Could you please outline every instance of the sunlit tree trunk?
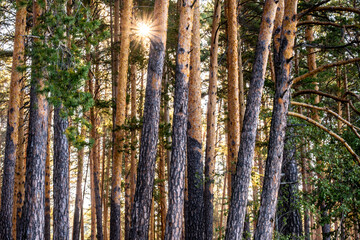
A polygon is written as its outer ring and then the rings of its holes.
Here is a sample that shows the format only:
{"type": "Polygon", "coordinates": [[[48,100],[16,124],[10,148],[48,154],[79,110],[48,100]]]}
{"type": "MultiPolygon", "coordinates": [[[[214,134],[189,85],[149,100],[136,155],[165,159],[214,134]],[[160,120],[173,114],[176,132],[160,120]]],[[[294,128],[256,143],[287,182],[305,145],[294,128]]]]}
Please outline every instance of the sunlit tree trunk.
{"type": "Polygon", "coordinates": [[[137,173],[136,187],[132,212],[132,216],[130,238],[135,239],[148,240],[148,231],[151,207],[151,203],[155,173],[155,167],[158,137],[158,130],[160,110],[161,86],[165,53],[168,10],[169,0],[155,0],[154,13],[155,25],[157,29],[155,36],[152,36],[150,47],[146,92],[143,119],[143,128],[141,134],[141,139],[140,154],[137,173]]]}
{"type": "Polygon", "coordinates": [[[16,69],[23,64],[24,56],[24,39],[26,23],[26,5],[19,0],[17,0],[17,9],[15,23],[15,31],[13,53],[11,78],[10,83],[10,96],[8,108],[8,116],[6,132],[5,157],[3,164],[3,172],[1,196],[0,225],[0,239],[12,239],[12,226],[14,186],[15,166],[16,162],[18,138],[19,119],[21,83],[23,74],[16,69]]]}
{"type": "Polygon", "coordinates": [[[247,205],[248,191],[254,154],[256,132],[259,118],[260,106],[265,74],[269,52],[274,20],[278,3],[277,1],[267,0],[265,3],[256,50],[252,76],[247,99],[247,104],[245,112],[243,126],[241,135],[240,146],[237,165],[236,172],[233,182],[231,202],[228,217],[226,234],[225,238],[228,240],[233,239],[240,239],[242,235],[247,205]]]}
{"type": "Polygon", "coordinates": [[[200,38],[200,0],[198,0],[193,7],[193,23],[191,45],[190,70],[189,87],[188,112],[187,141],[187,168],[188,198],[185,211],[187,218],[185,224],[185,239],[202,239],[204,231],[203,218],[203,174],[202,151],[202,119],[201,96],[201,83],[200,38]]]}
{"type": "Polygon", "coordinates": [[[287,115],[289,103],[291,83],[291,60],[293,57],[293,48],[295,40],[297,17],[297,0],[285,1],[284,14],[282,25],[281,36],[275,39],[274,48],[274,57],[276,80],[275,87],[276,85],[273,107],[273,111],[271,124],[268,150],[263,187],[261,198],[261,202],[256,230],[255,229],[254,239],[271,239],[273,233],[277,200],[280,183],[281,171],[283,157],[285,134],[287,119],[287,115]]]}
{"type": "MultiPolygon", "coordinates": [[[[38,92],[39,88],[42,88],[44,85],[39,72],[36,68],[33,72],[30,96],[29,134],[28,141],[26,167],[25,196],[21,221],[20,233],[16,234],[18,239],[44,239],[44,218],[45,169],[47,138],[48,116],[48,104],[45,96],[38,92]]],[[[34,1],[33,6],[33,12],[34,30],[33,35],[37,35],[36,29],[39,23],[38,19],[42,12],[41,8],[37,1],[34,1]]],[[[35,64],[38,60],[37,56],[33,56],[33,64],[35,64]]]]}
{"type": "Polygon", "coordinates": [[[110,228],[110,239],[119,240],[121,235],[120,222],[121,215],[120,211],[121,195],[121,179],[122,157],[122,151],[124,132],[119,128],[124,124],[125,120],[126,97],[127,77],[128,63],[130,40],[130,29],[132,14],[133,0],[124,0],[121,15],[122,16],[121,23],[120,55],[119,60],[119,72],[116,83],[116,102],[115,131],[114,144],[113,161],[112,182],[111,205],[110,228]]]}
{"type": "Polygon", "coordinates": [[[213,17],[211,38],[210,59],[209,81],[207,113],[207,130],[206,139],[205,162],[205,174],[204,197],[204,239],[209,240],[213,238],[213,200],[214,196],[213,189],[214,184],[215,164],[215,134],[216,112],[217,84],[218,62],[218,35],[219,37],[218,27],[220,22],[221,14],[221,5],[219,0],[216,0],[214,7],[214,13],[213,17]]]}
{"type": "MultiPolygon", "coordinates": [[[[17,160],[15,174],[15,185],[14,194],[13,217],[13,227],[12,225],[13,230],[12,235],[13,239],[17,239],[16,236],[18,229],[22,212],[22,208],[24,200],[24,190],[25,178],[26,158],[25,151],[27,142],[25,136],[25,124],[24,105],[24,101],[25,93],[24,95],[24,88],[21,92],[20,103],[19,126],[18,135],[17,156],[17,160]]],[[[25,85],[23,80],[22,85],[23,86],[25,85]]]]}
{"type": "MultiPolygon", "coordinates": [[[[229,136],[228,147],[228,154],[227,159],[230,172],[229,173],[231,176],[235,174],[235,171],[240,141],[240,125],[239,94],[238,71],[238,56],[237,21],[237,0],[227,0],[227,24],[228,46],[227,52],[228,60],[228,125],[229,136]]],[[[232,177],[229,178],[229,186],[233,185],[232,184],[232,177]]]]}
{"type": "MultiPolygon", "coordinates": [[[[131,136],[131,154],[130,185],[130,202],[132,206],[134,199],[136,183],[136,143],[137,139],[136,134],[136,129],[132,129],[131,136]]],[[[137,112],[136,99],[137,95],[136,90],[137,92],[136,85],[136,74],[137,72],[136,65],[132,65],[131,68],[131,117],[132,121],[136,121],[137,112]]],[[[130,219],[131,221],[131,217],[130,215],[130,219]]]]}
{"type": "MultiPolygon", "coordinates": [[[[130,224],[131,218],[131,206],[130,197],[131,193],[130,184],[131,159],[130,148],[131,150],[131,141],[132,140],[127,137],[125,139],[125,144],[127,147],[127,149],[124,148],[125,152],[124,154],[124,158],[125,162],[124,161],[125,169],[124,174],[125,182],[125,186],[124,184],[125,190],[125,210],[124,214],[125,216],[124,223],[124,227],[125,239],[129,239],[130,224]]],[[[131,102],[127,101],[126,108],[126,117],[127,121],[131,121],[131,117],[129,115],[130,103],[131,102]]],[[[132,76],[129,77],[132,78],[132,76]]]]}
{"type": "Polygon", "coordinates": [[[176,61],[175,87],[174,106],[173,121],[172,150],[169,173],[169,206],[166,219],[166,226],[165,239],[180,239],[182,234],[184,210],[183,212],[184,200],[186,154],[186,145],[188,113],[188,90],[190,67],[190,57],[191,37],[193,13],[192,10],[192,1],[188,0],[184,0],[181,5],[180,12],[178,43],[176,61]]]}

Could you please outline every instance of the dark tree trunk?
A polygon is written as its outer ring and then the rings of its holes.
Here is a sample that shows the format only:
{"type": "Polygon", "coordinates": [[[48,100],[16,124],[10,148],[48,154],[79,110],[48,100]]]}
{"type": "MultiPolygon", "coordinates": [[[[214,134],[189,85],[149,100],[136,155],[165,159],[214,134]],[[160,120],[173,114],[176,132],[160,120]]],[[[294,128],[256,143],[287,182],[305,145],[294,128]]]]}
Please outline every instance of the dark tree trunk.
{"type": "MultiPolygon", "coordinates": [[[[84,149],[83,147],[82,149],[78,150],[78,163],[77,172],[78,170],[77,177],[76,191],[75,204],[74,213],[73,234],[73,240],[79,240],[80,234],[80,223],[81,217],[80,212],[81,214],[82,198],[82,187],[83,169],[84,149]]],[[[85,129],[86,128],[82,127],[81,132],[81,136],[84,137],[85,133],[85,129]]]]}
{"type": "Polygon", "coordinates": [[[296,157],[296,147],[293,135],[294,131],[293,127],[288,125],[287,130],[287,134],[285,142],[283,159],[282,174],[279,192],[279,198],[277,208],[277,213],[276,228],[279,233],[288,237],[291,239],[300,239],[302,235],[302,221],[300,213],[298,197],[298,173],[296,157]]]}
{"type": "Polygon", "coordinates": [[[44,231],[45,237],[44,235],[45,240],[50,240],[51,238],[51,177],[50,156],[50,149],[51,147],[49,143],[50,143],[51,139],[51,124],[53,117],[53,110],[50,106],[49,108],[48,121],[47,140],[48,144],[47,144],[45,170],[45,227],[44,231]]]}
{"type": "Polygon", "coordinates": [[[199,239],[203,238],[203,174],[202,151],[202,137],[201,130],[202,126],[201,111],[201,97],[200,54],[200,10],[199,1],[196,1],[193,9],[194,13],[192,35],[192,45],[190,64],[189,95],[189,103],[188,110],[189,114],[188,118],[187,143],[187,172],[188,194],[188,198],[185,210],[186,215],[185,230],[185,240],[199,239]]]}
{"type": "Polygon", "coordinates": [[[262,92],[264,84],[264,76],[268,58],[273,27],[277,5],[278,1],[267,0],[264,5],[264,9],[256,51],[252,75],[252,79],[250,82],[250,88],[248,93],[247,102],[242,129],[238,159],[237,165],[232,188],[232,194],[231,201],[227,223],[226,235],[225,239],[230,240],[241,239],[242,235],[246,211],[249,185],[252,167],[252,163],[254,155],[255,141],[260,109],[262,92]]]}
{"type": "Polygon", "coordinates": [[[24,53],[24,42],[23,35],[25,34],[26,16],[26,6],[21,6],[20,1],[16,1],[19,6],[16,15],[15,31],[14,46],[12,68],[10,87],[10,96],[8,110],[8,116],[6,132],[5,157],[3,164],[3,180],[1,192],[0,230],[0,239],[9,240],[13,238],[12,233],[12,226],[14,186],[15,167],[17,154],[16,151],[18,142],[19,114],[20,107],[19,105],[20,99],[21,83],[22,73],[16,69],[23,63],[24,53]]]}
{"type": "Polygon", "coordinates": [[[54,155],[53,178],[53,193],[54,201],[53,220],[54,228],[53,239],[56,240],[69,239],[69,145],[67,137],[65,134],[65,132],[68,126],[68,120],[61,115],[62,108],[57,106],[54,110],[54,155]]]}
{"type": "MultiPolygon", "coordinates": [[[[25,239],[40,240],[44,239],[44,223],[45,179],[45,169],[47,138],[48,116],[48,104],[45,96],[39,93],[39,88],[43,87],[43,83],[41,79],[41,73],[35,69],[33,73],[30,94],[30,107],[29,126],[28,141],[26,165],[25,198],[20,226],[20,233],[17,234],[17,239],[25,239]]],[[[34,26],[37,27],[37,20],[41,13],[41,8],[36,0],[33,4],[33,12],[34,26]]],[[[34,56],[32,61],[36,63],[38,60],[36,56],[34,56]]]]}
{"type": "Polygon", "coordinates": [[[169,173],[169,206],[166,221],[165,239],[181,239],[183,227],[183,221],[184,213],[183,209],[184,205],[185,173],[187,133],[188,109],[189,74],[190,72],[190,51],[192,24],[192,1],[188,0],[183,0],[180,9],[180,17],[176,63],[175,88],[174,104],[173,123],[172,146],[172,152],[169,173]]]}
{"type": "Polygon", "coordinates": [[[274,43],[274,56],[276,80],[276,87],[274,99],[268,151],[268,155],[266,163],[265,173],[258,220],[254,236],[254,240],[267,239],[271,239],[273,234],[276,207],[279,188],[284,146],[286,123],[289,103],[291,82],[290,78],[291,64],[291,60],[293,56],[293,49],[295,37],[297,20],[296,16],[297,6],[297,0],[290,0],[285,2],[284,18],[282,24],[282,30],[281,37],[276,39],[280,44],[274,43]]]}
{"type": "Polygon", "coordinates": [[[136,187],[132,212],[132,217],[130,235],[130,239],[144,240],[148,240],[148,233],[153,189],[155,173],[155,167],[158,137],[160,109],[161,83],[165,53],[166,35],[168,10],[169,0],[155,0],[154,14],[158,28],[158,34],[151,39],[148,68],[147,82],[143,120],[143,127],[141,135],[141,141],[140,154],[137,173],[136,187]]]}

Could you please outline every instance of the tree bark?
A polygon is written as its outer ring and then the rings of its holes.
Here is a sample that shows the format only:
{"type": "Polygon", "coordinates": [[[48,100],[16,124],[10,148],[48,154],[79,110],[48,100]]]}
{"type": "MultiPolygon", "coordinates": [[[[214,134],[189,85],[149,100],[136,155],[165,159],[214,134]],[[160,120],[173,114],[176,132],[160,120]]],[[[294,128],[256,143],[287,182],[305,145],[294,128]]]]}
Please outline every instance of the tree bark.
{"type": "Polygon", "coordinates": [[[119,65],[116,89],[116,104],[115,129],[114,145],[113,160],[112,183],[111,205],[110,228],[110,239],[119,240],[121,233],[120,221],[121,215],[120,211],[121,197],[121,180],[122,158],[122,151],[124,132],[119,128],[124,124],[125,120],[126,95],[128,63],[130,40],[130,31],[133,1],[131,0],[123,0],[123,8],[121,12],[122,21],[121,22],[121,33],[119,65]]]}
{"type": "MultiPolygon", "coordinates": [[[[131,154],[130,185],[130,201],[132,207],[134,200],[134,199],[136,183],[136,143],[137,141],[136,130],[137,129],[133,128],[131,134],[131,154]]],[[[136,74],[137,72],[136,65],[132,65],[131,68],[131,117],[132,121],[136,120],[137,111],[136,100],[136,74]]],[[[131,219],[131,215],[130,216],[130,221],[131,219]]],[[[131,210],[130,213],[131,214],[131,210]]]]}
{"type": "Polygon", "coordinates": [[[54,146],[53,189],[54,203],[53,220],[54,228],[53,239],[56,240],[69,239],[69,143],[65,132],[68,126],[68,120],[61,115],[62,107],[54,107],[54,146]]]}
{"type": "Polygon", "coordinates": [[[274,58],[276,78],[276,86],[269,140],[268,155],[266,162],[265,174],[258,220],[254,236],[254,239],[270,239],[272,238],[279,187],[285,136],[286,122],[290,97],[291,79],[290,81],[291,61],[293,57],[293,49],[295,38],[297,19],[296,15],[297,11],[297,0],[285,1],[284,17],[282,23],[281,38],[274,41],[279,41],[279,48],[275,48],[274,58]]]}
{"type": "Polygon", "coordinates": [[[51,194],[51,185],[50,187],[51,181],[51,177],[50,156],[50,144],[49,144],[51,140],[51,124],[53,117],[53,111],[51,107],[49,107],[48,121],[47,138],[47,148],[46,153],[45,174],[45,227],[44,231],[45,237],[44,235],[45,240],[50,240],[51,238],[51,198],[50,200],[51,194]]]}
{"type": "Polygon", "coordinates": [[[8,116],[6,132],[5,157],[3,164],[3,172],[1,196],[0,225],[0,238],[3,239],[9,240],[13,238],[12,233],[13,199],[14,193],[14,182],[16,158],[17,154],[18,137],[19,119],[21,83],[23,74],[16,69],[23,64],[24,56],[24,41],[23,36],[25,35],[26,19],[26,8],[20,0],[16,1],[18,8],[16,14],[14,45],[10,86],[10,96],[8,108],[8,116]]]}
{"type": "MultiPolygon", "coordinates": [[[[39,93],[39,90],[44,86],[39,70],[35,69],[33,72],[30,94],[29,134],[28,141],[26,167],[25,196],[21,221],[20,231],[17,235],[17,239],[29,239],[40,240],[44,239],[44,215],[45,171],[46,152],[47,142],[48,112],[48,104],[45,96],[39,93]]],[[[37,34],[38,19],[42,12],[41,8],[37,1],[34,1],[33,6],[34,36],[37,34]]],[[[33,65],[38,61],[38,56],[33,56],[33,65]]]]}
{"type": "Polygon", "coordinates": [[[200,37],[200,6],[199,1],[196,1],[193,10],[193,23],[191,45],[190,70],[189,87],[188,115],[187,138],[187,171],[188,193],[188,200],[186,204],[186,210],[187,220],[185,223],[185,239],[189,240],[194,239],[202,239],[204,231],[203,218],[203,174],[202,151],[202,119],[201,96],[201,82],[200,37]]]}
{"type": "MultiPolygon", "coordinates": [[[[227,24],[228,46],[227,54],[228,58],[228,125],[229,123],[228,130],[229,137],[228,144],[228,154],[227,158],[229,169],[229,174],[231,174],[231,178],[229,178],[229,186],[233,185],[232,184],[232,178],[235,173],[239,147],[240,141],[240,121],[239,98],[238,68],[238,51],[237,28],[237,0],[227,0],[227,24]]],[[[231,194],[231,186],[229,194],[231,194]]]]}
{"type": "Polygon", "coordinates": [[[269,52],[270,45],[277,5],[277,1],[268,0],[265,2],[264,9],[255,56],[255,60],[253,68],[252,79],[251,81],[247,99],[247,104],[245,112],[242,133],[241,132],[240,147],[237,165],[236,174],[233,180],[232,194],[225,239],[240,239],[242,236],[247,204],[248,190],[254,153],[256,133],[258,123],[260,108],[262,92],[264,84],[264,78],[269,52]]]}
{"type": "MultiPolygon", "coordinates": [[[[76,189],[75,204],[74,213],[73,234],[73,240],[79,240],[80,234],[80,229],[81,227],[80,222],[82,217],[80,213],[81,213],[81,208],[83,203],[82,200],[82,188],[83,170],[84,150],[84,148],[82,148],[78,150],[78,156],[77,177],[76,189]]],[[[85,138],[85,127],[81,127],[81,138],[85,138]]]]}
{"type": "Polygon", "coordinates": [[[299,205],[298,192],[298,172],[296,158],[296,143],[294,139],[294,128],[288,124],[285,142],[283,159],[282,168],[282,174],[279,192],[279,199],[277,207],[277,218],[276,222],[277,226],[277,231],[283,235],[291,239],[300,239],[302,235],[302,221],[300,213],[299,205]]]}
{"type": "Polygon", "coordinates": [[[184,200],[185,174],[186,154],[186,145],[188,113],[188,90],[190,67],[190,55],[192,23],[193,16],[192,7],[192,1],[188,0],[183,0],[180,9],[180,16],[178,42],[176,63],[175,86],[174,108],[173,119],[172,150],[169,172],[170,174],[169,181],[169,205],[166,220],[166,224],[165,239],[180,239],[182,234],[184,210],[183,212],[184,200]]]}
{"type": "Polygon", "coordinates": [[[168,12],[169,0],[156,0],[154,9],[155,25],[157,28],[157,34],[151,38],[148,68],[146,93],[144,110],[143,127],[141,134],[141,139],[140,156],[138,166],[136,187],[132,212],[132,225],[130,235],[130,239],[148,240],[148,232],[153,188],[154,182],[156,154],[158,139],[158,130],[160,110],[161,83],[165,53],[166,36],[168,12]]]}
{"type": "Polygon", "coordinates": [[[209,240],[213,239],[213,189],[214,185],[215,163],[215,139],[216,109],[217,87],[218,59],[218,35],[219,37],[218,27],[220,22],[221,14],[221,5],[219,0],[216,0],[214,7],[214,13],[213,17],[211,38],[210,59],[210,67],[208,96],[207,115],[207,130],[206,139],[205,162],[205,174],[204,197],[204,239],[209,240]]]}

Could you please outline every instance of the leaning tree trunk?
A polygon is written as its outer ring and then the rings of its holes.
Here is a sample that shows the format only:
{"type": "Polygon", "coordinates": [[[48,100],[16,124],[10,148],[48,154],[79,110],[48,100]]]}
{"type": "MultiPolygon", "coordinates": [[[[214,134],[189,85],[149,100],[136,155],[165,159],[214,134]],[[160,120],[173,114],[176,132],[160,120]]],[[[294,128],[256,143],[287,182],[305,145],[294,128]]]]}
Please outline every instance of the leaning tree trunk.
{"type": "Polygon", "coordinates": [[[157,30],[155,35],[151,37],[151,41],[148,67],[147,82],[143,120],[143,127],[141,135],[141,141],[140,154],[138,166],[136,187],[132,212],[132,217],[130,235],[130,239],[148,240],[148,233],[152,196],[155,173],[155,167],[158,138],[158,130],[160,110],[161,83],[165,53],[168,10],[169,0],[155,0],[154,14],[157,30]]]}
{"type": "Polygon", "coordinates": [[[273,111],[270,133],[269,143],[262,194],[258,220],[254,236],[254,239],[271,239],[273,232],[278,192],[279,190],[281,170],[285,136],[286,122],[289,103],[291,83],[291,60],[293,57],[293,48],[295,39],[297,19],[296,15],[297,11],[297,0],[290,0],[285,2],[284,16],[282,24],[282,30],[281,37],[274,40],[279,42],[279,48],[274,47],[274,56],[276,80],[276,87],[274,100],[273,111]]]}
{"type": "Polygon", "coordinates": [[[3,183],[1,193],[0,227],[0,239],[12,239],[12,227],[13,205],[14,186],[15,166],[17,153],[16,153],[18,141],[19,116],[21,83],[22,74],[17,68],[23,64],[24,54],[24,39],[26,23],[26,7],[20,0],[16,0],[18,7],[16,14],[14,46],[13,55],[12,70],[10,84],[10,96],[8,110],[8,118],[6,132],[5,156],[3,164],[3,183]]]}
{"type": "Polygon", "coordinates": [[[190,71],[189,86],[188,114],[187,139],[187,172],[188,194],[188,198],[185,211],[187,218],[185,224],[185,239],[189,240],[194,239],[202,239],[204,231],[203,218],[203,174],[202,151],[202,125],[201,90],[201,75],[200,46],[200,1],[196,1],[193,10],[193,23],[191,45],[190,71]]]}
{"type": "Polygon", "coordinates": [[[274,20],[278,3],[278,1],[267,0],[264,6],[264,10],[261,23],[252,75],[252,79],[250,82],[250,86],[247,99],[247,104],[245,112],[241,136],[236,173],[233,180],[232,194],[228,217],[226,234],[225,238],[229,240],[232,239],[240,239],[242,235],[246,211],[249,185],[254,154],[256,132],[258,123],[261,101],[262,92],[264,84],[264,78],[269,52],[274,20]]]}
{"type": "Polygon", "coordinates": [[[192,1],[188,0],[183,0],[180,9],[180,14],[178,40],[176,63],[175,88],[173,121],[172,150],[169,173],[169,206],[166,221],[165,239],[180,239],[182,235],[183,222],[184,210],[183,212],[184,202],[185,174],[186,156],[186,148],[188,112],[188,90],[190,67],[190,57],[192,22],[193,15],[192,8],[192,1]]]}
{"type": "Polygon", "coordinates": [[[220,22],[221,14],[221,5],[219,0],[216,0],[214,8],[214,12],[212,26],[211,44],[210,53],[210,67],[208,96],[207,115],[207,128],[206,139],[205,162],[205,168],[204,175],[205,173],[204,196],[204,215],[203,219],[204,223],[204,239],[211,240],[213,237],[213,192],[215,169],[215,146],[216,142],[215,137],[216,109],[217,88],[218,54],[218,27],[220,22]]]}
{"type": "Polygon", "coordinates": [[[228,58],[228,139],[228,151],[227,162],[230,176],[228,180],[229,188],[231,190],[232,181],[232,177],[235,173],[237,159],[240,141],[240,121],[239,98],[238,69],[238,52],[237,29],[237,0],[227,0],[227,24],[228,46],[227,54],[228,58]]]}
{"type": "Polygon", "coordinates": [[[284,151],[282,167],[282,174],[279,192],[279,198],[277,206],[276,218],[276,227],[278,232],[283,235],[292,239],[299,239],[302,235],[302,221],[299,209],[298,192],[298,173],[296,157],[296,143],[294,139],[294,127],[288,124],[287,129],[284,151]]]}
{"type": "MultiPolygon", "coordinates": [[[[83,168],[84,152],[84,148],[81,148],[78,152],[78,159],[77,176],[76,189],[75,204],[74,213],[73,234],[73,240],[79,240],[80,234],[80,225],[81,217],[82,196],[82,188],[83,168]]],[[[81,128],[81,137],[84,138],[85,136],[85,128],[83,125],[81,128]]]]}
{"type": "Polygon", "coordinates": [[[132,13],[133,1],[131,0],[123,0],[123,8],[121,14],[122,18],[121,23],[121,33],[119,67],[119,74],[117,75],[116,94],[116,111],[114,128],[115,132],[114,141],[113,164],[112,179],[111,208],[110,225],[110,239],[119,240],[121,233],[120,220],[121,214],[120,210],[121,200],[121,187],[122,155],[122,151],[124,132],[119,128],[124,124],[125,120],[126,95],[128,63],[130,40],[130,29],[132,13]]]}
{"type": "Polygon", "coordinates": [[[54,228],[53,239],[56,240],[69,239],[69,143],[65,132],[68,126],[68,120],[61,115],[62,107],[54,107],[54,156],[53,179],[53,193],[54,201],[53,220],[54,228]]]}
{"type": "MultiPolygon", "coordinates": [[[[27,151],[26,170],[25,193],[25,200],[23,208],[23,212],[20,225],[20,231],[17,235],[17,239],[31,239],[40,240],[44,239],[44,208],[45,178],[45,168],[46,154],[47,138],[48,116],[48,104],[45,96],[39,93],[39,88],[42,88],[44,84],[41,78],[41,73],[38,69],[34,69],[33,72],[30,94],[30,109],[28,143],[27,151]]],[[[33,6],[34,35],[37,35],[36,29],[38,25],[38,19],[41,14],[42,10],[37,1],[34,1],[33,6]]],[[[33,55],[33,65],[39,61],[38,56],[33,55]]]]}

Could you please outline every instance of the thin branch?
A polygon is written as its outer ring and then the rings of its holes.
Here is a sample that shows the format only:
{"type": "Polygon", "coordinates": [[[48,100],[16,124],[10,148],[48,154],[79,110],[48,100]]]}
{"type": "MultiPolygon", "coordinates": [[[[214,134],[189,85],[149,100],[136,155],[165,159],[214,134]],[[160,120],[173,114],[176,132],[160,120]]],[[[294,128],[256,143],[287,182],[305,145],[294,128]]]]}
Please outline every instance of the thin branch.
{"type": "Polygon", "coordinates": [[[303,80],[308,77],[310,77],[329,68],[336,67],[334,66],[339,66],[348,64],[360,61],[360,58],[355,58],[347,60],[337,62],[324,65],[317,68],[307,73],[297,77],[293,79],[293,84],[295,84],[303,80]]]}
{"type": "Polygon", "coordinates": [[[305,89],[307,90],[302,90],[294,93],[292,96],[294,98],[301,95],[306,94],[315,94],[326,97],[334,99],[334,100],[346,103],[350,102],[349,101],[348,99],[341,98],[334,95],[329,94],[324,92],[319,91],[310,89],[305,89]]]}
{"type": "Polygon", "coordinates": [[[336,139],[342,143],[353,157],[355,158],[358,165],[360,166],[360,158],[346,141],[341,137],[337,134],[327,128],[321,124],[314,120],[301,114],[293,112],[288,112],[288,115],[291,116],[299,118],[305,120],[310,123],[323,130],[336,139]]]}
{"type": "Polygon", "coordinates": [[[298,28],[299,26],[308,25],[321,25],[326,26],[328,25],[341,28],[360,28],[360,26],[355,24],[353,25],[343,25],[332,22],[315,21],[300,21],[302,22],[298,22],[297,24],[298,28]]]}

